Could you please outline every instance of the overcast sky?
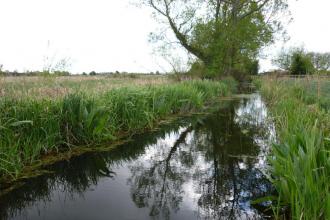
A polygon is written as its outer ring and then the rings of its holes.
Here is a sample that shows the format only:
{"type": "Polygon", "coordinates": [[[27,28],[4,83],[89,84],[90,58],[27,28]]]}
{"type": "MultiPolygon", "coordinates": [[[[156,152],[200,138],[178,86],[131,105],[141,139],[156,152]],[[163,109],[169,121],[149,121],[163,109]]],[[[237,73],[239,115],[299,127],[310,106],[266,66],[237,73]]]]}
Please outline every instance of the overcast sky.
{"type": "MultiPolygon", "coordinates": [[[[129,4],[133,0],[0,0],[0,64],[4,64],[4,69],[24,71],[25,70],[41,70],[45,64],[44,57],[56,57],[55,59],[70,57],[72,61],[71,72],[89,72],[93,70],[100,72],[113,71],[141,72],[162,71],[169,68],[163,60],[152,53],[152,44],[148,43],[148,36],[150,32],[156,29],[157,25],[150,16],[150,11],[144,8],[138,8],[129,4]]],[[[298,46],[303,45],[309,50],[324,52],[330,51],[330,0],[290,0],[292,13],[294,20],[287,29],[291,40],[285,46],[294,45],[298,46]]],[[[280,43],[267,49],[265,53],[270,55],[275,54],[283,45],[280,43]]],[[[266,70],[272,67],[269,60],[262,61],[262,69],[266,70]]]]}

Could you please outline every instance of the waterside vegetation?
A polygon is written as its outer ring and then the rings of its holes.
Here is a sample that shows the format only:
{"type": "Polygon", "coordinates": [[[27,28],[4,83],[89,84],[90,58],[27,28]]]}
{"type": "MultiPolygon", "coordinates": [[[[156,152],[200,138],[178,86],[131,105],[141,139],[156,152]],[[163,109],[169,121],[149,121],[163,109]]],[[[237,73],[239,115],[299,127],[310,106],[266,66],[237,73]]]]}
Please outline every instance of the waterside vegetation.
{"type": "Polygon", "coordinates": [[[20,176],[27,165],[33,164],[40,160],[43,155],[70,150],[79,146],[87,146],[116,141],[120,137],[131,135],[149,128],[155,127],[160,120],[172,115],[184,114],[203,110],[206,105],[215,101],[218,97],[228,95],[234,90],[235,84],[228,79],[226,82],[198,81],[191,81],[169,84],[120,86],[107,89],[101,93],[89,90],[73,90],[57,97],[36,95],[24,96],[0,96],[0,177],[14,179],[20,176]]]}
{"type": "Polygon", "coordinates": [[[330,120],[329,114],[330,106],[330,98],[329,94],[330,86],[330,81],[325,79],[321,81],[317,78],[294,79],[286,78],[274,78],[268,77],[263,79],[258,83],[261,87],[261,92],[267,100],[273,117],[277,127],[278,142],[273,145],[272,156],[270,160],[271,164],[272,181],[279,194],[279,201],[277,210],[279,216],[281,208],[289,206],[289,219],[330,219],[330,120]]]}

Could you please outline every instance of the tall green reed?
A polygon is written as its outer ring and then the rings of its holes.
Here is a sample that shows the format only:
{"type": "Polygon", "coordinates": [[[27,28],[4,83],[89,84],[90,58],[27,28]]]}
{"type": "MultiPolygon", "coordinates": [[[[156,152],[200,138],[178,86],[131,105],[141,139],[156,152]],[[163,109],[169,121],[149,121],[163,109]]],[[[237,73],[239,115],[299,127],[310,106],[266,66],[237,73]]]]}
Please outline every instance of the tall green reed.
{"type": "Polygon", "coordinates": [[[98,95],[94,93],[88,94],[80,92],[69,94],[62,98],[55,99],[45,98],[41,99],[30,98],[26,99],[8,98],[0,98],[0,176],[10,175],[14,178],[21,174],[25,166],[35,163],[41,156],[50,152],[65,151],[73,147],[83,145],[89,145],[112,141],[124,134],[129,135],[155,126],[159,120],[163,119],[170,115],[201,111],[205,105],[213,101],[218,97],[228,95],[232,90],[232,86],[221,82],[201,81],[190,81],[181,83],[152,86],[131,86],[113,89],[98,95]]]}
{"type": "Polygon", "coordinates": [[[273,147],[273,154],[270,160],[272,176],[272,180],[279,194],[280,204],[290,207],[290,217],[293,219],[330,219],[330,155],[329,130],[330,120],[328,110],[319,105],[317,100],[308,98],[309,94],[305,86],[299,83],[291,84],[286,81],[277,81],[263,80],[261,87],[261,91],[268,101],[273,116],[277,127],[278,141],[273,147]]]}

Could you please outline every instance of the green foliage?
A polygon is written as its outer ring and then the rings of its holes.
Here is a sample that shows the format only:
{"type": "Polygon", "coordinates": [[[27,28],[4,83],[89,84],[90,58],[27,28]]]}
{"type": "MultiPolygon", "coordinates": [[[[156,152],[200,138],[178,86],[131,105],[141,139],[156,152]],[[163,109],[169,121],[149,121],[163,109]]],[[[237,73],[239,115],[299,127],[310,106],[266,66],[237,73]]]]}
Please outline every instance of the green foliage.
{"type": "Polygon", "coordinates": [[[89,75],[94,76],[96,75],[96,72],[95,71],[91,71],[89,74],[89,75]]]}
{"type": "Polygon", "coordinates": [[[246,64],[246,72],[250,75],[258,75],[260,66],[259,67],[259,62],[258,60],[254,60],[249,62],[246,64]]]}
{"type": "Polygon", "coordinates": [[[182,114],[202,110],[203,106],[213,101],[218,97],[227,95],[233,90],[234,82],[190,81],[171,85],[149,86],[140,87],[138,86],[117,88],[100,94],[90,95],[77,92],[54,100],[50,98],[35,99],[31,98],[19,99],[14,97],[0,98],[0,177],[4,175],[10,175],[14,178],[20,175],[26,165],[33,164],[44,154],[82,145],[98,144],[107,141],[112,141],[124,134],[132,134],[155,126],[159,120],[173,114],[182,114]]]}
{"type": "Polygon", "coordinates": [[[284,70],[290,71],[292,74],[299,75],[312,74],[316,72],[320,74],[328,74],[330,70],[330,53],[325,53],[307,52],[302,48],[291,48],[287,50],[282,50],[277,57],[273,60],[273,64],[284,70]]]}
{"type": "Polygon", "coordinates": [[[310,74],[314,72],[314,67],[311,61],[310,57],[306,56],[304,53],[300,52],[296,52],[292,54],[290,69],[291,74],[296,75],[303,75],[310,74]]]}
{"type": "Polygon", "coordinates": [[[207,75],[208,72],[205,66],[202,62],[198,61],[192,63],[190,68],[188,72],[189,75],[193,77],[198,77],[203,78],[201,77],[205,76],[207,77],[206,73],[207,75]]]}
{"type": "Polygon", "coordinates": [[[290,50],[286,51],[282,49],[282,50],[273,60],[272,58],[272,63],[279,68],[283,70],[289,71],[290,69],[292,56],[293,52],[297,49],[293,49],[291,48],[290,50]]]}
{"type": "Polygon", "coordinates": [[[203,62],[208,70],[203,73],[210,77],[216,77],[225,74],[230,74],[234,71],[243,72],[247,74],[251,74],[251,70],[255,75],[257,64],[255,61],[258,55],[260,48],[268,44],[272,41],[272,28],[265,23],[261,14],[255,12],[255,16],[247,17],[238,21],[229,21],[225,20],[216,22],[212,21],[205,23],[199,23],[196,27],[195,32],[193,32],[193,37],[194,45],[196,45],[208,56],[208,60],[203,62]],[[244,50],[239,49],[244,47],[244,50]]]}
{"type": "Polygon", "coordinates": [[[42,100],[38,101],[34,100],[5,100],[0,100],[0,174],[6,173],[16,176],[23,168],[23,164],[28,164],[37,159],[41,152],[45,153],[52,149],[56,149],[55,143],[59,143],[60,137],[60,127],[58,114],[60,110],[58,103],[50,100],[42,100]]]}
{"type": "Polygon", "coordinates": [[[262,81],[263,83],[262,79],[258,78],[260,77],[255,77],[254,79],[253,77],[252,84],[259,90],[260,90],[262,86],[262,81]]]}
{"type": "MultiPolygon", "coordinates": [[[[208,78],[215,77],[220,78],[221,76],[230,74],[234,72],[250,73],[255,74],[257,65],[254,62],[258,57],[260,51],[263,47],[272,43],[276,33],[281,33],[283,27],[279,21],[274,19],[280,13],[284,18],[287,11],[288,5],[286,0],[267,0],[253,1],[249,0],[233,1],[200,1],[196,0],[186,1],[175,0],[169,1],[147,0],[141,0],[147,5],[154,9],[157,18],[161,21],[167,22],[178,41],[188,52],[198,58],[198,62],[202,62],[205,67],[204,75],[208,78]]],[[[157,34],[153,34],[153,40],[158,41],[165,41],[164,30],[157,34]]],[[[191,69],[199,71],[194,65],[191,69]]],[[[165,45],[169,45],[167,41],[165,45]]]]}
{"type": "Polygon", "coordinates": [[[330,208],[329,204],[330,192],[330,145],[329,138],[330,132],[329,128],[330,126],[329,109],[324,109],[315,95],[312,99],[308,94],[316,93],[315,89],[310,91],[303,80],[296,82],[288,80],[273,81],[268,79],[262,81],[261,91],[268,101],[273,116],[274,116],[277,129],[278,142],[273,147],[273,154],[270,158],[273,183],[279,194],[280,204],[285,205],[290,207],[290,211],[291,219],[330,219],[330,208]]]}
{"type": "Polygon", "coordinates": [[[323,72],[329,71],[330,69],[330,53],[322,53],[310,52],[306,55],[309,57],[310,57],[311,61],[313,64],[316,70],[323,72]]]}
{"type": "Polygon", "coordinates": [[[53,74],[57,76],[69,76],[70,74],[70,72],[66,71],[54,71],[53,74]]]}
{"type": "Polygon", "coordinates": [[[226,85],[227,85],[228,88],[230,93],[236,93],[238,90],[237,91],[238,87],[238,83],[236,79],[230,76],[228,76],[223,78],[222,77],[221,82],[222,82],[226,85]]]}
{"type": "Polygon", "coordinates": [[[95,141],[93,140],[99,141],[109,139],[109,133],[111,134],[107,129],[106,125],[109,121],[109,115],[105,108],[97,104],[95,100],[89,99],[84,97],[84,95],[75,94],[71,94],[63,99],[61,116],[62,120],[62,136],[65,140],[66,143],[75,144],[85,144],[95,141]]]}
{"type": "Polygon", "coordinates": [[[4,65],[0,64],[0,76],[5,75],[4,68],[3,70],[3,66],[4,65]]]}

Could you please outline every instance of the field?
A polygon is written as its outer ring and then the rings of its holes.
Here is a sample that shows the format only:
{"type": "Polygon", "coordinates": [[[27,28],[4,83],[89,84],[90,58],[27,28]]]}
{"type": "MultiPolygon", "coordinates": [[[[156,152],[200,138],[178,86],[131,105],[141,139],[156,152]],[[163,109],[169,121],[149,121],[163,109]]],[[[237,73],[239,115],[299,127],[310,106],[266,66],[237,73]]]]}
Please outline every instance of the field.
{"type": "Polygon", "coordinates": [[[227,96],[234,90],[235,82],[228,80],[224,82],[199,81],[175,82],[165,77],[142,76],[140,77],[123,77],[119,78],[95,77],[51,77],[1,78],[0,115],[0,177],[15,179],[21,175],[26,166],[35,164],[44,155],[71,150],[79,146],[94,146],[98,144],[115,142],[120,137],[131,135],[137,132],[155,127],[160,120],[172,115],[184,114],[203,110],[206,105],[211,103],[221,96],[227,96]]]}
{"type": "Polygon", "coordinates": [[[257,80],[257,84],[260,86],[262,94],[266,99],[277,127],[277,134],[278,140],[273,147],[273,154],[270,160],[271,166],[272,181],[279,194],[278,213],[282,207],[289,207],[290,219],[330,219],[330,117],[329,113],[330,107],[330,82],[329,78],[308,77],[300,79],[286,78],[277,78],[268,77],[257,80]]]}
{"type": "Polygon", "coordinates": [[[50,76],[42,77],[35,76],[11,77],[0,77],[0,97],[24,98],[28,97],[29,98],[60,98],[70,93],[84,92],[89,93],[100,94],[114,88],[132,85],[136,86],[153,85],[157,85],[174,82],[168,76],[157,76],[147,75],[143,76],[131,75],[125,76],[77,76],[70,76],[54,77],[50,76]]]}

